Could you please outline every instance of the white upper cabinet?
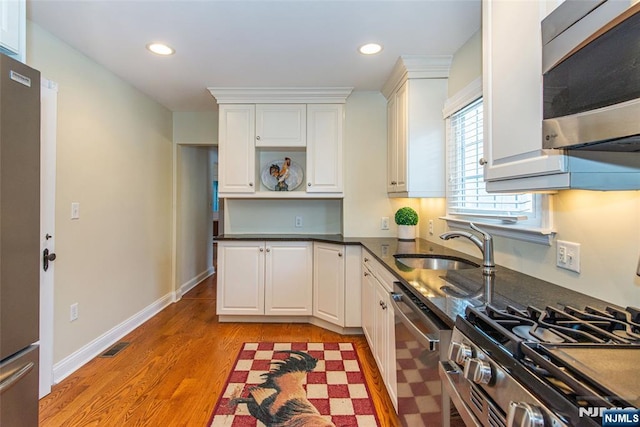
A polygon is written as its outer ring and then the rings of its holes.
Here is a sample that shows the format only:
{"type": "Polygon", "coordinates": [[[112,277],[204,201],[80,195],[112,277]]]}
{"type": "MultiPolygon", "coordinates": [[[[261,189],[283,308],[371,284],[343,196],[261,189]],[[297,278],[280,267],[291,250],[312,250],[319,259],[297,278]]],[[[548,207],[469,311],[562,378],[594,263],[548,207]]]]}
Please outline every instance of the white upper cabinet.
{"type": "Polygon", "coordinates": [[[302,147],[306,146],[306,104],[258,104],[256,107],[256,147],[302,147]]]}
{"type": "Polygon", "coordinates": [[[516,2],[503,0],[489,1],[484,0],[482,10],[484,138],[484,175],[488,191],[504,191],[522,189],[556,188],[567,180],[567,161],[560,150],[542,150],[542,125],[541,20],[547,15],[545,2],[516,2]]]}
{"type": "Polygon", "coordinates": [[[255,147],[254,143],[255,137],[255,105],[230,104],[219,106],[219,193],[225,193],[229,192],[236,193],[255,193],[255,147]]]}
{"type": "Polygon", "coordinates": [[[388,101],[387,107],[388,121],[388,155],[387,188],[390,197],[445,197],[445,126],[442,111],[447,95],[447,81],[451,60],[450,56],[402,56],[398,61],[389,79],[382,90],[388,101]]]}
{"type": "Polygon", "coordinates": [[[307,192],[318,193],[343,193],[343,140],[344,128],[343,124],[344,108],[342,104],[316,104],[307,106],[307,192]]]}
{"type": "Polygon", "coordinates": [[[26,0],[0,0],[0,52],[8,55],[20,61],[24,62],[26,45],[25,41],[26,25],[26,0]]]}
{"type": "Polygon", "coordinates": [[[483,0],[482,14],[483,58],[484,148],[484,175],[487,191],[494,192],[533,191],[546,191],[568,189],[609,190],[640,189],[637,158],[624,153],[579,151],[549,150],[542,149],[542,109],[543,91],[541,22],[560,1],[545,2],[498,0],[483,0]]]}
{"type": "Polygon", "coordinates": [[[290,89],[254,89],[208,88],[219,104],[219,186],[221,198],[343,198],[343,160],[344,104],[352,88],[290,89]],[[287,159],[290,178],[285,191],[275,191],[269,169],[271,165],[283,163],[287,159]]]}

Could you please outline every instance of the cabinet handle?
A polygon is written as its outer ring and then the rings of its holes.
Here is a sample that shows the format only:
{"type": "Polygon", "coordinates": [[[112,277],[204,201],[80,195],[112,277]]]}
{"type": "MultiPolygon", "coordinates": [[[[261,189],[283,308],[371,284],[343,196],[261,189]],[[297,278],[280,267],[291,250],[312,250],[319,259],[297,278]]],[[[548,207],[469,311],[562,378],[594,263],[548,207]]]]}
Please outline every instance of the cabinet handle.
{"type": "Polygon", "coordinates": [[[266,252],[270,252],[271,250],[272,249],[268,248],[267,247],[266,252]]]}
{"type": "Polygon", "coordinates": [[[264,252],[264,248],[260,248],[259,250],[260,252],[264,252]]]}
{"type": "Polygon", "coordinates": [[[391,185],[397,185],[397,182],[395,181],[391,181],[391,185]]]}
{"type": "Polygon", "coordinates": [[[488,163],[486,159],[484,158],[480,158],[479,163],[480,165],[484,165],[488,163]]]}
{"type": "Polygon", "coordinates": [[[341,257],[343,256],[342,252],[338,252],[338,256],[341,257]]]}
{"type": "Polygon", "coordinates": [[[254,183],[253,185],[253,182],[250,182],[249,185],[251,187],[253,187],[254,183]]]}
{"type": "Polygon", "coordinates": [[[260,136],[256,136],[256,139],[259,140],[262,138],[260,136]]]}
{"type": "Polygon", "coordinates": [[[364,272],[364,276],[367,277],[370,275],[368,272],[364,272]]]}
{"type": "Polygon", "coordinates": [[[368,262],[369,260],[369,259],[365,257],[364,260],[364,262],[368,262]]]}
{"type": "Polygon", "coordinates": [[[311,187],[312,184],[310,182],[307,184],[309,188],[310,187],[311,187]]]}
{"type": "Polygon", "coordinates": [[[387,304],[383,302],[382,302],[381,306],[383,310],[386,310],[387,308],[387,304]]]}

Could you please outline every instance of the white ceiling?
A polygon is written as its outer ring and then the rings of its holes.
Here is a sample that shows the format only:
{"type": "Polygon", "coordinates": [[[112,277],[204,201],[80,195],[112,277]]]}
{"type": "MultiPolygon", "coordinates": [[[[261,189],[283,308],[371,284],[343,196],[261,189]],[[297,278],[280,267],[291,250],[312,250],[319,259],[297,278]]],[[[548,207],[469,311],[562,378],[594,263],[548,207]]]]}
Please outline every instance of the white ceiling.
{"type": "Polygon", "coordinates": [[[215,102],[206,87],[281,87],[332,86],[353,87],[357,90],[380,90],[400,55],[411,54],[452,54],[480,28],[480,0],[352,0],[298,0],[294,1],[250,0],[136,0],[27,0],[27,18],[110,70],[172,111],[216,110],[215,102]],[[151,55],[144,47],[151,41],[164,41],[177,50],[170,58],[151,55]],[[374,41],[383,44],[384,50],[378,55],[366,57],[357,53],[357,46],[374,41]]]}

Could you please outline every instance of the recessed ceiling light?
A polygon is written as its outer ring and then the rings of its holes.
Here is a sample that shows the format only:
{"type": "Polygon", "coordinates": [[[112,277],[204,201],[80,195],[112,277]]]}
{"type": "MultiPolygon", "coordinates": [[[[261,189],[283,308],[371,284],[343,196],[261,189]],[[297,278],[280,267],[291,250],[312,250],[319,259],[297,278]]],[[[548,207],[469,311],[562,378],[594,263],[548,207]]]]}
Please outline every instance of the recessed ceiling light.
{"type": "Polygon", "coordinates": [[[166,56],[171,55],[175,53],[175,50],[169,46],[165,44],[161,43],[154,43],[156,42],[147,44],[146,48],[150,51],[156,54],[166,56]]]}
{"type": "Polygon", "coordinates": [[[379,53],[382,49],[382,45],[375,43],[369,43],[359,47],[358,51],[362,54],[367,55],[371,55],[379,53]]]}

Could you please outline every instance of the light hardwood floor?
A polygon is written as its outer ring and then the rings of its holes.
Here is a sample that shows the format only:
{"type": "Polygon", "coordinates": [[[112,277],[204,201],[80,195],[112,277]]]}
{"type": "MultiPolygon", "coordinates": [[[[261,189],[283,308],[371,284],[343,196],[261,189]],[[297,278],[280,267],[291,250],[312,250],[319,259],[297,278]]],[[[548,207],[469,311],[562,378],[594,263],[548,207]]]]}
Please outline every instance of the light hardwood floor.
{"type": "Polygon", "coordinates": [[[355,343],[365,376],[382,426],[395,427],[399,424],[372,355],[363,336],[343,336],[308,324],[245,324],[219,323],[215,314],[215,274],[189,292],[178,302],[168,307],[124,338],[131,344],[113,358],[96,358],[52,388],[52,393],[40,401],[40,427],[80,426],[205,426],[234,363],[242,343],[262,341],[290,342],[331,342],[350,341],[355,343]]]}

